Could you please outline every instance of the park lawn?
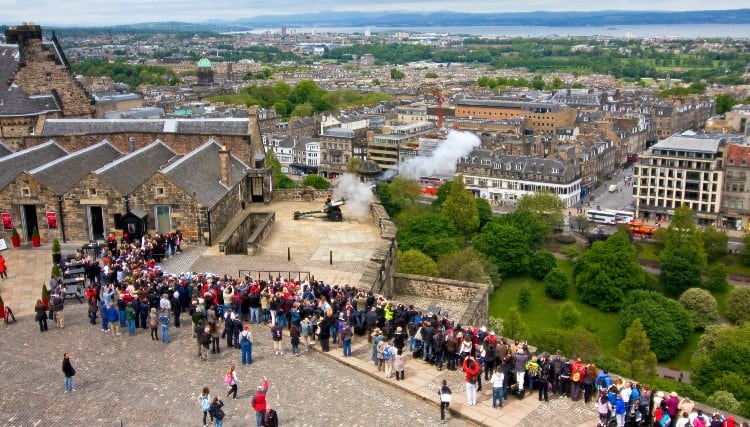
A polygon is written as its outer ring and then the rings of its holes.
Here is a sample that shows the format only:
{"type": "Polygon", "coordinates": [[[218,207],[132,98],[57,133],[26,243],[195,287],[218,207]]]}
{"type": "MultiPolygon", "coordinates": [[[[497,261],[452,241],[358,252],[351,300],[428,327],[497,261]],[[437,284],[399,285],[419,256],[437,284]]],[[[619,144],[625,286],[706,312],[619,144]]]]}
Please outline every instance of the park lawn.
{"type": "MultiPolygon", "coordinates": [[[[518,277],[504,280],[499,288],[492,294],[489,304],[489,315],[494,317],[505,318],[509,309],[517,304],[519,292],[523,287],[528,286],[531,292],[531,302],[527,311],[521,311],[521,315],[524,322],[530,330],[541,328],[561,328],[558,313],[560,308],[565,301],[559,301],[547,297],[542,283],[530,277],[518,277]]],[[[616,313],[606,313],[577,301],[575,293],[571,291],[571,297],[581,315],[581,325],[595,334],[599,342],[599,348],[605,354],[614,356],[617,351],[617,347],[622,337],[618,322],[618,317],[616,313]]],[[[570,273],[573,264],[568,261],[559,261],[559,265],[563,271],[570,273]]]]}
{"type": "Polygon", "coordinates": [[[724,259],[728,274],[737,274],[741,275],[750,276],[750,267],[743,265],[740,261],[740,256],[736,254],[728,254],[724,259]]]}

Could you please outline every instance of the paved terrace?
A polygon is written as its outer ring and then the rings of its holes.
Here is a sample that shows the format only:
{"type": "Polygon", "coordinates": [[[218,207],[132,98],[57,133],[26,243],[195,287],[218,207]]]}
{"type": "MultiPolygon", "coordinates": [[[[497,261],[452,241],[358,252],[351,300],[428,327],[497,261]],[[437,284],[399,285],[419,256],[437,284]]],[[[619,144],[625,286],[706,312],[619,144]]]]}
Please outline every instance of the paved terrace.
{"type": "MultiPolygon", "coordinates": [[[[322,353],[316,347],[297,358],[291,356],[289,341],[285,338],[285,356],[273,356],[268,328],[253,324],[255,363],[247,367],[239,364],[239,351],[222,347],[222,352],[208,362],[200,362],[190,328],[171,328],[172,341],[168,346],[151,340],[147,331],[139,329],[135,337],[113,336],[88,323],[85,305],[73,300],[66,301],[66,329],[57,329],[51,321],[49,331],[41,334],[33,317],[33,304],[40,297],[41,285],[48,277],[51,264],[50,247],[13,249],[3,252],[9,267],[9,280],[0,281],[0,295],[17,314],[19,322],[0,329],[2,342],[0,376],[5,382],[5,393],[0,393],[0,425],[17,426],[39,425],[58,426],[88,425],[105,426],[182,426],[203,424],[197,398],[203,385],[209,386],[213,395],[224,395],[223,373],[231,363],[237,366],[240,380],[238,400],[225,399],[225,426],[254,425],[254,414],[249,407],[252,390],[265,374],[270,379],[269,401],[278,411],[283,425],[308,426],[362,426],[386,423],[436,426],[439,419],[437,387],[446,378],[455,395],[447,425],[529,426],[594,426],[597,416],[594,406],[555,397],[543,404],[533,394],[520,401],[511,396],[502,410],[492,409],[491,386],[484,384],[476,407],[465,406],[465,388],[461,371],[437,371],[433,366],[407,356],[405,381],[384,378],[370,360],[371,348],[364,337],[354,337],[352,358],[343,358],[339,345],[332,345],[330,353],[322,353]],[[62,394],[61,353],[70,351],[76,369],[75,394],[62,394]]],[[[190,271],[237,274],[238,269],[311,271],[317,278],[333,284],[356,283],[378,241],[377,228],[366,220],[346,217],[341,224],[318,219],[291,220],[293,210],[319,209],[320,203],[298,203],[286,202],[263,207],[277,211],[277,221],[259,256],[221,255],[216,248],[186,246],[185,252],[165,261],[164,269],[171,272],[190,271]],[[287,247],[291,253],[291,261],[287,261],[287,247]],[[333,250],[333,264],[328,260],[333,250]]],[[[64,245],[63,254],[73,251],[74,245],[64,245]]],[[[395,297],[408,304],[410,297],[395,297]]],[[[183,326],[190,323],[183,314],[183,326]]]]}

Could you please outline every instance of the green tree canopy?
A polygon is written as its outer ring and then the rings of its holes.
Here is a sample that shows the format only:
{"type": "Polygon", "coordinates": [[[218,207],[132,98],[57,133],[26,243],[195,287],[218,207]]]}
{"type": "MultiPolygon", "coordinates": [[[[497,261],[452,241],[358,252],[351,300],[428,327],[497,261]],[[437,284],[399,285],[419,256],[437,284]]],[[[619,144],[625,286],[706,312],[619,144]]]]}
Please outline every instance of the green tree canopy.
{"type": "Polygon", "coordinates": [[[626,364],[628,371],[620,373],[629,378],[640,379],[649,376],[653,376],[656,372],[657,358],[650,348],[650,341],[640,320],[636,318],[626,330],[625,338],[621,342],[618,348],[621,358],[626,364]]]}
{"type": "Polygon", "coordinates": [[[687,246],[674,249],[661,259],[661,268],[659,277],[659,281],[663,291],[670,296],[677,297],[689,288],[693,288],[700,287],[702,283],[701,273],[702,274],[700,253],[693,247],[687,246]]]}
{"type": "Polygon", "coordinates": [[[589,331],[580,327],[575,328],[561,329],[554,328],[550,329],[542,328],[538,328],[533,330],[529,339],[537,348],[537,352],[546,351],[553,354],[556,350],[560,350],[562,354],[579,357],[585,360],[591,360],[600,353],[598,343],[595,335],[589,331]]]}
{"type": "Polygon", "coordinates": [[[475,196],[469,191],[464,188],[462,175],[458,175],[457,179],[453,183],[442,207],[441,212],[452,221],[455,229],[459,236],[467,240],[477,231],[480,221],[475,196]]]}
{"type": "Polygon", "coordinates": [[[415,249],[409,249],[409,250],[397,252],[397,271],[401,273],[411,274],[434,277],[438,277],[439,273],[436,262],[428,256],[415,249]]]}
{"type": "Polygon", "coordinates": [[[547,225],[537,217],[527,212],[515,212],[506,214],[492,218],[488,224],[492,224],[507,225],[522,231],[530,245],[535,249],[539,248],[544,242],[547,230],[547,225]]]}
{"type": "Polygon", "coordinates": [[[503,321],[503,332],[505,336],[512,339],[521,340],[527,336],[528,330],[527,326],[523,321],[520,313],[517,307],[511,307],[508,311],[506,317],[502,319],[503,321]]]}
{"type": "Polygon", "coordinates": [[[531,263],[530,270],[533,277],[538,280],[543,280],[550,271],[557,267],[557,262],[553,254],[546,250],[539,250],[534,256],[531,263]]]}
{"type": "Polygon", "coordinates": [[[461,246],[459,242],[451,236],[454,232],[454,226],[450,219],[441,213],[429,212],[411,218],[406,224],[404,224],[397,230],[397,237],[400,247],[405,250],[412,249],[416,249],[429,256],[434,260],[443,255],[457,251],[461,246]]]}
{"type": "Polygon", "coordinates": [[[695,249],[698,254],[701,261],[698,267],[702,270],[706,265],[707,259],[702,239],[703,235],[696,225],[694,219],[694,213],[686,204],[677,208],[668,227],[660,230],[657,235],[658,239],[662,242],[663,246],[660,256],[663,259],[668,256],[676,249],[690,247],[695,249]]]}
{"type": "Polygon", "coordinates": [[[633,289],[643,288],[645,284],[643,271],[637,261],[635,249],[630,242],[628,236],[622,232],[618,232],[604,241],[595,242],[590,249],[581,256],[574,267],[574,276],[580,299],[587,304],[595,306],[605,311],[615,311],[620,308],[627,292],[633,289]]]}
{"type": "Polygon", "coordinates": [[[728,244],[728,236],[726,232],[718,230],[712,227],[707,227],[702,230],[702,235],[703,247],[707,257],[708,262],[713,262],[717,261],[725,256],[729,253],[728,244]]]}
{"type": "Polygon", "coordinates": [[[317,174],[310,174],[305,177],[302,183],[303,186],[308,186],[312,187],[316,189],[328,189],[330,186],[330,182],[323,177],[317,174]]]}
{"type": "Polygon", "coordinates": [[[528,270],[533,254],[533,247],[527,240],[527,235],[522,231],[510,225],[505,225],[493,218],[473,240],[473,246],[488,257],[497,267],[503,277],[525,274],[528,270]]]}
{"type": "Polygon", "coordinates": [[[481,253],[472,247],[468,247],[461,250],[445,254],[439,257],[437,262],[441,277],[456,280],[490,284],[496,287],[500,285],[500,279],[496,266],[492,263],[481,253]]]}
{"type": "Polygon", "coordinates": [[[711,293],[706,290],[698,288],[689,288],[680,296],[679,301],[686,309],[690,314],[693,321],[693,325],[696,330],[704,330],[709,325],[717,322],[719,314],[717,307],[717,302],[711,293]]]}
{"type": "Polygon", "coordinates": [[[479,218],[479,230],[485,225],[492,219],[493,215],[492,209],[490,204],[488,200],[483,198],[475,198],[476,203],[477,211],[479,218]]]}
{"type": "Polygon", "coordinates": [[[270,148],[265,151],[265,164],[269,166],[272,170],[273,175],[274,187],[276,189],[284,189],[295,188],[296,185],[292,179],[282,172],[281,165],[278,159],[270,148]]]}
{"type": "Polygon", "coordinates": [[[733,289],[727,302],[727,307],[726,318],[734,324],[741,324],[750,321],[750,288],[739,286],[733,289]]]}
{"type": "Polygon", "coordinates": [[[559,196],[549,191],[538,191],[537,193],[524,195],[519,201],[517,207],[517,211],[523,213],[525,212],[530,214],[547,226],[545,233],[552,229],[560,228],[563,224],[563,213],[565,208],[565,204],[559,196]]]}
{"type": "Polygon", "coordinates": [[[396,217],[402,210],[415,204],[421,194],[421,189],[417,181],[400,176],[397,176],[390,182],[381,181],[378,186],[378,194],[383,206],[392,218],[396,217]]]}
{"type": "Polygon", "coordinates": [[[651,350],[655,353],[659,360],[667,360],[679,353],[686,343],[688,337],[693,329],[692,318],[685,308],[676,301],[656,292],[641,290],[634,290],[629,293],[623,302],[619,317],[619,322],[622,329],[626,330],[636,319],[640,319],[650,341],[651,350]]]}
{"type": "Polygon", "coordinates": [[[580,321],[581,315],[576,306],[572,301],[566,301],[561,307],[559,311],[560,324],[565,328],[572,328],[578,326],[580,321]]]}
{"type": "Polygon", "coordinates": [[[716,328],[711,335],[711,343],[706,343],[702,337],[699,348],[704,347],[702,351],[693,358],[691,377],[691,382],[702,390],[711,392],[722,390],[732,393],[736,397],[740,399],[745,406],[750,403],[750,388],[746,379],[750,368],[750,360],[747,356],[750,352],[750,322],[743,325],[733,327],[725,326],[716,328]]]}
{"type": "Polygon", "coordinates": [[[549,297],[557,299],[563,299],[567,298],[568,293],[570,286],[569,280],[567,275],[559,269],[555,268],[548,273],[543,280],[545,292],[549,297]]]}
{"type": "Polygon", "coordinates": [[[732,110],[732,109],[738,102],[732,96],[728,94],[723,93],[719,94],[715,97],[716,113],[719,114],[723,114],[732,110]]]}

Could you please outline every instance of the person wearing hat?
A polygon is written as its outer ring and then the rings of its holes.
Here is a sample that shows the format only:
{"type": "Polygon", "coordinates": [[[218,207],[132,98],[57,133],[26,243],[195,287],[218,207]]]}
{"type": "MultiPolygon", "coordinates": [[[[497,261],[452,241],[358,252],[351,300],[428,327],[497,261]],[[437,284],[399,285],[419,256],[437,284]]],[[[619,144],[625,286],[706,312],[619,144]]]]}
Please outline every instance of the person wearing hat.
{"type": "Polygon", "coordinates": [[[265,389],[263,386],[259,386],[256,388],[256,392],[251,401],[251,406],[255,412],[256,416],[256,427],[262,427],[262,423],[264,415],[266,411],[266,394],[268,381],[264,377],[264,381],[265,389]]]}
{"type": "Polygon", "coordinates": [[[240,334],[240,338],[241,362],[244,365],[253,363],[252,356],[252,343],[253,339],[252,334],[249,329],[249,324],[243,325],[243,330],[240,334]]]}
{"type": "Polygon", "coordinates": [[[679,406],[680,400],[676,391],[672,391],[669,396],[665,401],[666,403],[667,412],[672,420],[676,420],[679,412],[679,406]]]}

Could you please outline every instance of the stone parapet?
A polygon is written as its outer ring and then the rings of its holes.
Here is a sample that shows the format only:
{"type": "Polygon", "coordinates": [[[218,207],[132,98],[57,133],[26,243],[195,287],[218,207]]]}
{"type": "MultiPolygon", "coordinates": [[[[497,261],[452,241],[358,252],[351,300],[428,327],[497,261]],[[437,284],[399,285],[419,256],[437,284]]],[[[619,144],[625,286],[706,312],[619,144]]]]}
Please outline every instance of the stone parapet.
{"type": "Polygon", "coordinates": [[[274,189],[273,196],[274,200],[279,201],[314,201],[319,200],[323,202],[330,196],[332,196],[332,190],[319,190],[308,187],[301,187],[303,188],[285,189],[274,189]]]}

